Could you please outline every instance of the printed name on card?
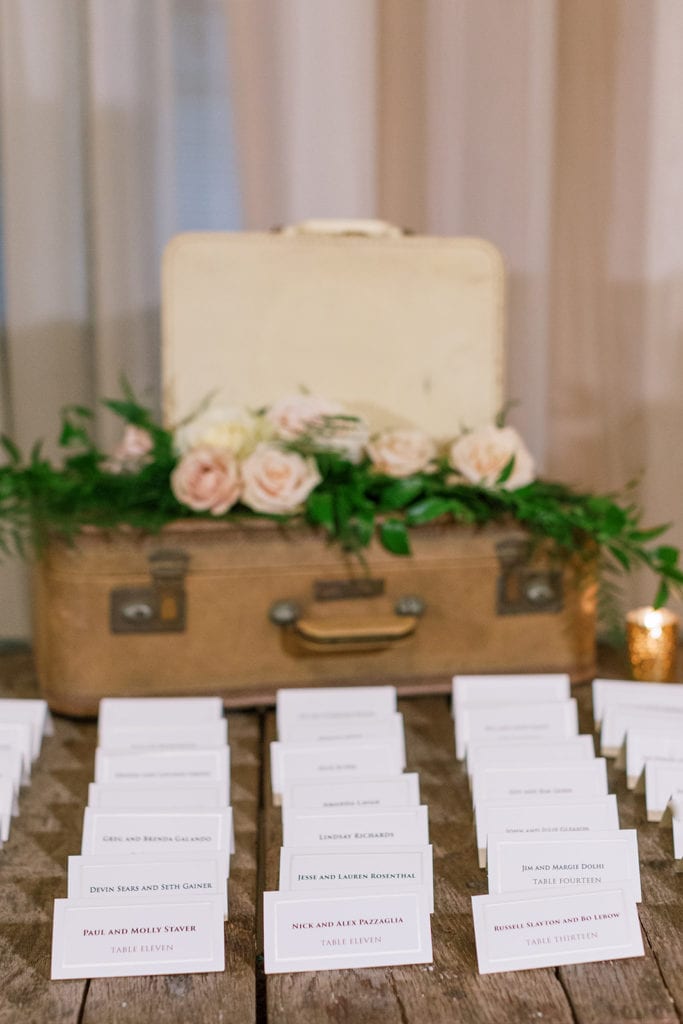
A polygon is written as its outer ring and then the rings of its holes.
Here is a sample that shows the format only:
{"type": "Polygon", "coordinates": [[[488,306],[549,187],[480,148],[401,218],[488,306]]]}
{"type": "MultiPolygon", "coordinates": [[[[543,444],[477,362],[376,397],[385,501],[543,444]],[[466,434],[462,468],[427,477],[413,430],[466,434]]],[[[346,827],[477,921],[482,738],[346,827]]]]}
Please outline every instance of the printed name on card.
{"type": "Polygon", "coordinates": [[[347,724],[335,722],[294,723],[287,731],[286,743],[302,746],[325,745],[329,746],[356,745],[379,740],[388,740],[396,742],[402,751],[402,767],[405,767],[405,744],[403,715],[397,711],[389,715],[375,718],[369,722],[351,723],[347,724]]]}
{"type": "Polygon", "coordinates": [[[390,740],[369,741],[361,745],[319,746],[310,747],[278,742],[271,743],[271,779],[274,798],[278,800],[289,783],[302,780],[317,781],[370,777],[388,777],[400,775],[403,769],[403,746],[395,739],[390,740]]]}
{"type": "Polygon", "coordinates": [[[366,889],[397,891],[402,889],[423,890],[431,912],[433,912],[433,855],[431,845],[400,849],[366,849],[359,851],[322,852],[317,848],[281,848],[279,886],[280,891],[338,891],[366,889]]]}
{"type": "Polygon", "coordinates": [[[83,900],[57,899],[54,903],[51,979],[72,979],[223,971],[225,967],[224,946],[224,904],[221,896],[173,898],[146,903],[134,902],[113,904],[104,897],[83,900]]]}
{"type": "Polygon", "coordinates": [[[267,974],[278,973],[424,963],[432,963],[432,949],[429,906],[422,891],[414,890],[391,893],[379,892],[310,894],[283,892],[264,892],[264,969],[267,974]]]}
{"type": "Polygon", "coordinates": [[[523,767],[555,760],[565,762],[570,762],[595,759],[594,739],[591,735],[583,734],[570,738],[550,741],[534,740],[519,742],[509,740],[505,742],[469,742],[467,750],[466,761],[469,780],[477,768],[509,767],[523,767]]]}
{"type": "Polygon", "coordinates": [[[157,812],[147,811],[114,811],[86,808],[84,812],[82,854],[93,854],[119,852],[130,854],[157,852],[178,854],[181,850],[190,855],[195,851],[234,852],[232,837],[233,833],[232,812],[230,808],[219,810],[157,812]]]}
{"type": "Polygon", "coordinates": [[[204,723],[169,723],[158,725],[137,725],[114,726],[107,728],[104,740],[100,743],[107,748],[121,750],[190,749],[220,747],[228,744],[228,724],[226,718],[217,718],[204,723]]]}
{"type": "Polygon", "coordinates": [[[148,902],[161,898],[188,896],[220,896],[223,901],[225,918],[228,912],[227,895],[227,879],[229,859],[225,854],[212,852],[175,856],[108,854],[73,856],[68,857],[68,888],[67,895],[69,899],[90,899],[94,897],[107,897],[113,904],[118,900],[129,904],[131,900],[148,902]]]}
{"type": "Polygon", "coordinates": [[[683,708],[683,684],[674,684],[618,680],[594,679],[592,686],[593,710],[596,729],[600,726],[606,707],[613,705],[625,706],[630,704],[643,705],[654,707],[658,706],[683,708]]]}
{"type": "Polygon", "coordinates": [[[672,760],[649,758],[645,763],[645,791],[647,814],[648,821],[656,822],[661,820],[668,803],[672,797],[683,793],[683,757],[679,760],[672,760]]]}
{"type": "Polygon", "coordinates": [[[401,773],[403,774],[383,779],[369,778],[336,781],[314,782],[301,781],[288,784],[282,794],[282,808],[333,810],[370,810],[385,807],[417,806],[420,802],[418,773],[401,773]]]}
{"type": "Polygon", "coordinates": [[[456,758],[460,760],[464,759],[469,742],[538,739],[546,740],[567,738],[578,735],[578,719],[576,699],[534,704],[461,705],[455,721],[456,758]]]}
{"type": "Polygon", "coordinates": [[[200,750],[147,751],[143,752],[117,751],[100,747],[96,750],[94,779],[95,783],[125,783],[146,784],[150,782],[176,783],[213,781],[224,782],[229,790],[230,786],[230,747],[222,747],[200,750]]]}
{"type": "Polygon", "coordinates": [[[525,896],[519,893],[473,896],[472,903],[479,974],[485,974],[534,968],[643,956],[644,952],[636,904],[630,893],[620,889],[568,893],[555,896],[525,896]]]}
{"type": "Polygon", "coordinates": [[[377,846],[388,847],[428,845],[428,808],[423,806],[393,809],[385,808],[364,813],[344,811],[331,814],[302,810],[283,810],[283,847],[309,847],[316,846],[327,849],[353,848],[359,846],[377,846]]]}
{"type": "Polygon", "coordinates": [[[606,762],[604,758],[574,762],[556,761],[538,764],[531,767],[489,767],[476,770],[472,778],[472,799],[475,806],[479,802],[509,798],[536,797],[551,799],[570,797],[582,798],[604,796],[608,793],[606,762]]]}
{"type": "Polygon", "coordinates": [[[322,723],[341,725],[370,724],[373,720],[391,715],[397,710],[396,688],[392,686],[331,687],[316,688],[294,688],[278,691],[276,701],[276,720],[278,736],[281,741],[289,741],[290,731],[300,726],[311,726],[322,723]]]}
{"type": "Polygon", "coordinates": [[[648,727],[636,726],[627,730],[624,745],[624,751],[619,756],[618,766],[626,768],[627,784],[628,789],[635,789],[644,770],[647,761],[653,758],[677,761],[683,761],[683,734],[671,733],[663,736],[658,729],[652,730],[648,727]]]}
{"type": "Polygon", "coordinates": [[[455,717],[460,706],[466,704],[478,704],[545,703],[558,700],[562,701],[571,697],[569,674],[495,674],[493,675],[455,675],[452,681],[452,710],[455,717]]]}
{"type": "Polygon", "coordinates": [[[568,797],[560,801],[550,802],[544,799],[536,799],[532,802],[527,797],[516,800],[484,802],[477,804],[475,811],[476,834],[480,867],[485,867],[487,862],[487,841],[489,833],[500,833],[508,836],[569,837],[592,831],[607,831],[619,828],[616,796],[610,795],[587,800],[568,797]]]}
{"type": "Polygon", "coordinates": [[[577,837],[556,837],[548,839],[525,837],[513,837],[492,833],[488,837],[488,880],[490,893],[502,893],[526,891],[554,893],[566,888],[619,888],[629,891],[636,902],[640,902],[641,892],[637,837],[636,829],[589,832],[577,837]]]}
{"type": "Polygon", "coordinates": [[[683,735],[683,708],[657,708],[629,704],[629,705],[610,705],[605,708],[603,716],[600,737],[600,753],[606,757],[618,757],[626,739],[627,731],[634,730],[659,733],[663,740],[667,737],[680,740],[683,735]]]}

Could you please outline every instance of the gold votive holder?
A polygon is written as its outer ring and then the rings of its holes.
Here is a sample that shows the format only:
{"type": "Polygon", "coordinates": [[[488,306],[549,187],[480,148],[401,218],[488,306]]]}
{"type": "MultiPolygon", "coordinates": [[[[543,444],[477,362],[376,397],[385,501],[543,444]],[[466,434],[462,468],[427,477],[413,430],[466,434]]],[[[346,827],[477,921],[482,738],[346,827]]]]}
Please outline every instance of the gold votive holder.
{"type": "Polygon", "coordinates": [[[626,617],[627,644],[628,656],[633,679],[640,681],[668,682],[673,679],[676,661],[678,638],[678,617],[668,609],[655,609],[651,607],[644,607],[629,612],[626,617]]]}

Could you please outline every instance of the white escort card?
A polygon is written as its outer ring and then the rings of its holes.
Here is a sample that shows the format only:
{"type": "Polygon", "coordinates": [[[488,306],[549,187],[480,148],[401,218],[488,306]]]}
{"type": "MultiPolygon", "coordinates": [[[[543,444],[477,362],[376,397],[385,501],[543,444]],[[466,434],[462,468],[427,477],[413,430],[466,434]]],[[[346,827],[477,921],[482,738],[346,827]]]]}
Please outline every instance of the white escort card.
{"type": "Polygon", "coordinates": [[[302,810],[283,810],[283,847],[318,847],[322,849],[346,849],[360,846],[377,847],[421,846],[429,844],[428,827],[428,808],[424,806],[393,809],[385,808],[364,813],[354,811],[338,812],[333,814],[302,810]]]}
{"type": "Polygon", "coordinates": [[[232,831],[232,808],[220,810],[161,812],[144,811],[140,812],[114,811],[86,808],[84,814],[82,849],[83,854],[122,852],[129,854],[146,853],[172,853],[176,855],[182,851],[190,857],[194,851],[234,852],[231,841],[232,831]]]}
{"type": "Polygon", "coordinates": [[[22,783],[29,783],[32,763],[32,736],[30,722],[0,722],[0,749],[11,749],[19,751],[22,764],[22,783]]]}
{"type": "Polygon", "coordinates": [[[157,898],[204,895],[221,896],[225,918],[228,913],[227,890],[228,857],[212,852],[178,856],[107,854],[72,856],[68,857],[68,899],[107,897],[114,903],[118,900],[129,903],[133,900],[150,902],[157,898]]]}
{"type": "Polygon", "coordinates": [[[0,841],[3,843],[7,841],[9,837],[11,825],[11,820],[16,808],[16,796],[11,779],[4,779],[0,778],[0,841]]]}
{"type": "Polygon", "coordinates": [[[0,747],[0,778],[6,779],[11,783],[15,798],[15,809],[14,813],[18,813],[18,796],[21,785],[23,774],[23,758],[20,750],[12,747],[0,747]]]}
{"type": "Polygon", "coordinates": [[[644,952],[636,904],[630,893],[620,889],[568,893],[554,896],[525,895],[518,893],[476,896],[472,898],[478,965],[480,974],[643,956],[644,952]]]}
{"type": "Polygon", "coordinates": [[[488,880],[490,893],[503,893],[529,891],[554,893],[566,887],[584,888],[619,888],[629,891],[637,903],[641,901],[641,890],[636,829],[586,833],[578,837],[544,838],[502,836],[494,833],[488,833],[488,880]]]}
{"type": "Polygon", "coordinates": [[[539,763],[531,767],[514,768],[509,766],[477,768],[472,778],[472,799],[475,806],[478,802],[526,797],[554,799],[569,797],[594,797],[608,795],[606,762],[604,758],[573,762],[552,761],[539,763]]]}
{"type": "Polygon", "coordinates": [[[180,724],[203,724],[223,717],[223,705],[221,699],[216,697],[168,698],[136,698],[105,698],[100,700],[98,716],[98,738],[100,745],[108,744],[107,733],[109,728],[148,725],[154,726],[180,724]]]}
{"type": "Polygon", "coordinates": [[[683,795],[683,757],[679,760],[649,758],[645,763],[645,795],[648,821],[656,822],[661,820],[669,802],[673,797],[677,802],[683,795]]]}
{"type": "Polygon", "coordinates": [[[455,723],[456,757],[463,760],[469,743],[496,740],[565,739],[578,734],[578,719],[576,699],[530,704],[462,705],[458,711],[455,723]]]}
{"type": "Polygon", "coordinates": [[[317,848],[281,848],[279,886],[280,891],[305,891],[367,889],[396,891],[407,889],[423,891],[431,913],[434,909],[433,894],[433,855],[431,845],[400,849],[370,849],[359,851],[322,852],[317,848]]]}
{"type": "Polygon", "coordinates": [[[209,809],[222,809],[229,805],[228,787],[224,781],[218,782],[151,782],[143,784],[120,783],[90,783],[88,790],[88,807],[115,810],[155,809],[162,810],[192,808],[196,810],[209,809]]]}
{"type": "Polygon", "coordinates": [[[100,747],[96,750],[94,781],[98,783],[148,783],[154,781],[162,782],[223,781],[230,788],[230,747],[222,747],[200,750],[151,751],[143,752],[117,751],[100,747]]]}
{"type": "Polygon", "coordinates": [[[144,750],[186,748],[193,749],[218,747],[228,745],[228,724],[226,718],[218,718],[204,723],[189,723],[179,722],[171,724],[153,725],[132,725],[109,727],[106,731],[106,743],[102,743],[107,749],[130,750],[144,750]]]}
{"type": "Polygon", "coordinates": [[[601,724],[606,706],[617,705],[624,706],[632,704],[654,707],[675,707],[683,709],[683,684],[674,684],[618,680],[596,679],[592,683],[593,712],[596,729],[601,724]]]}
{"type": "Polygon", "coordinates": [[[7,723],[20,722],[29,724],[31,736],[31,760],[36,760],[40,753],[43,736],[49,734],[52,725],[46,701],[39,699],[15,699],[5,698],[0,701],[0,723],[7,723]]]}
{"type": "Polygon", "coordinates": [[[56,899],[54,905],[51,979],[71,979],[222,971],[225,967],[223,901],[221,895],[162,900],[146,903],[136,901],[112,903],[107,897],[88,899],[56,899]]]}
{"type": "Polygon", "coordinates": [[[644,770],[646,762],[652,758],[679,760],[683,760],[683,734],[674,733],[662,735],[660,730],[652,730],[648,727],[636,726],[627,730],[624,746],[618,756],[617,765],[626,769],[628,789],[635,789],[644,770]]]}
{"type": "Polygon", "coordinates": [[[477,768],[500,767],[520,767],[537,764],[553,760],[568,762],[594,759],[595,755],[594,741],[592,735],[582,734],[567,739],[548,741],[530,741],[519,742],[508,740],[504,742],[469,742],[467,750],[466,761],[469,780],[477,768]]]}
{"type": "Polygon", "coordinates": [[[674,857],[676,860],[683,858],[683,818],[674,816],[672,819],[673,841],[674,857]]]}
{"type": "Polygon", "coordinates": [[[276,702],[276,721],[278,737],[282,741],[288,741],[294,729],[304,726],[313,726],[318,724],[351,725],[370,724],[374,720],[388,716],[397,711],[396,687],[390,686],[339,687],[331,686],[319,688],[294,688],[278,691],[276,702]]]}
{"type": "Polygon", "coordinates": [[[274,797],[278,798],[290,782],[305,780],[327,780],[336,781],[343,778],[388,777],[401,774],[403,767],[403,745],[395,739],[391,740],[368,741],[362,745],[320,746],[301,746],[282,743],[278,741],[271,743],[271,778],[274,797]]]}
{"type": "Polygon", "coordinates": [[[312,894],[281,892],[264,892],[264,967],[265,974],[423,963],[432,963],[432,948],[429,907],[423,891],[373,892],[365,891],[350,894],[330,893],[312,894]]]}
{"type": "Polygon", "coordinates": [[[418,773],[404,773],[393,777],[381,779],[362,778],[362,785],[355,779],[343,781],[315,782],[300,781],[290,783],[284,788],[282,796],[282,807],[289,809],[317,809],[330,811],[346,809],[359,811],[376,809],[386,807],[417,806],[420,802],[418,773]]]}
{"type": "Polygon", "coordinates": [[[396,742],[402,751],[402,769],[406,766],[403,715],[397,711],[389,715],[378,717],[369,722],[353,723],[349,724],[333,722],[316,722],[312,724],[295,723],[288,729],[285,744],[290,745],[306,746],[323,745],[331,746],[352,745],[361,745],[370,741],[385,740],[396,742]]]}
{"type": "Polygon", "coordinates": [[[516,800],[482,802],[476,805],[475,814],[477,844],[480,867],[485,867],[487,862],[487,842],[489,833],[497,833],[509,836],[568,837],[592,831],[607,831],[619,828],[616,796],[612,795],[589,799],[567,797],[561,801],[549,802],[543,799],[537,799],[532,802],[527,798],[516,800]]]}
{"type": "Polygon", "coordinates": [[[452,710],[455,717],[461,705],[476,704],[548,703],[554,701],[563,701],[571,697],[570,678],[568,674],[495,674],[493,675],[455,675],[452,681],[452,710]]]}
{"type": "Polygon", "coordinates": [[[609,705],[604,709],[600,738],[600,748],[602,756],[617,757],[625,741],[627,732],[634,729],[660,733],[661,737],[669,736],[680,740],[683,735],[683,708],[654,708],[648,705],[609,705]]]}

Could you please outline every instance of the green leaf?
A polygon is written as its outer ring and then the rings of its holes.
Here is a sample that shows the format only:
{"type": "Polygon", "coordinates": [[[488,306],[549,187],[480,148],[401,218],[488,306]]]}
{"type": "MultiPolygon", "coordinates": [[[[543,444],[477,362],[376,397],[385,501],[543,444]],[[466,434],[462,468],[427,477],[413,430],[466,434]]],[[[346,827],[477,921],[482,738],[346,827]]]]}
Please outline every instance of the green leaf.
{"type": "Polygon", "coordinates": [[[7,436],[3,434],[0,437],[0,443],[8,456],[12,465],[19,465],[21,461],[21,454],[16,444],[7,436]]]}
{"type": "Polygon", "coordinates": [[[673,567],[677,565],[679,554],[679,550],[672,546],[659,546],[655,551],[655,556],[662,567],[673,567]]]}
{"type": "Polygon", "coordinates": [[[380,500],[380,509],[385,510],[390,510],[403,508],[415,499],[424,489],[424,479],[418,475],[395,480],[383,490],[380,500]]]}
{"type": "Polygon", "coordinates": [[[608,549],[613,556],[627,572],[630,571],[630,560],[627,554],[622,550],[613,545],[609,545],[608,549]]]}
{"type": "Polygon", "coordinates": [[[410,545],[406,526],[403,521],[394,519],[389,519],[382,524],[380,530],[380,540],[384,547],[390,552],[397,555],[410,555],[410,545]]]}
{"type": "Polygon", "coordinates": [[[504,467],[496,480],[496,485],[501,486],[509,479],[514,469],[516,460],[516,456],[513,454],[504,467]]]}
{"type": "Polygon", "coordinates": [[[310,494],[306,504],[307,516],[312,523],[324,526],[329,532],[333,532],[335,523],[334,520],[334,511],[332,495],[328,492],[319,493],[314,491],[310,494]]]}
{"type": "Polygon", "coordinates": [[[656,539],[670,529],[671,524],[665,524],[650,529],[642,530],[636,530],[630,533],[629,538],[632,542],[640,544],[656,539]]]}
{"type": "Polygon", "coordinates": [[[428,523],[441,516],[452,511],[453,506],[453,502],[449,499],[438,497],[430,497],[418,502],[411,506],[406,510],[406,520],[409,525],[413,526],[428,523]]]}
{"type": "Polygon", "coordinates": [[[670,591],[668,584],[665,580],[661,580],[658,590],[653,603],[653,607],[657,609],[665,605],[669,597],[670,591]]]}

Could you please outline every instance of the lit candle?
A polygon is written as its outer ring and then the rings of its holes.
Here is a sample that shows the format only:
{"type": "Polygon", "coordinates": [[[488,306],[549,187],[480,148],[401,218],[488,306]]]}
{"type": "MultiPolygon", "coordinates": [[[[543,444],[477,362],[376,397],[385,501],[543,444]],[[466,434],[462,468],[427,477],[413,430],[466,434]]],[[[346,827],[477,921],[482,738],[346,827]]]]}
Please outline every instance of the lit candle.
{"type": "Polygon", "coordinates": [[[633,678],[642,681],[670,681],[674,673],[678,636],[678,617],[668,609],[655,609],[651,607],[644,607],[629,612],[626,617],[628,654],[633,678]]]}

